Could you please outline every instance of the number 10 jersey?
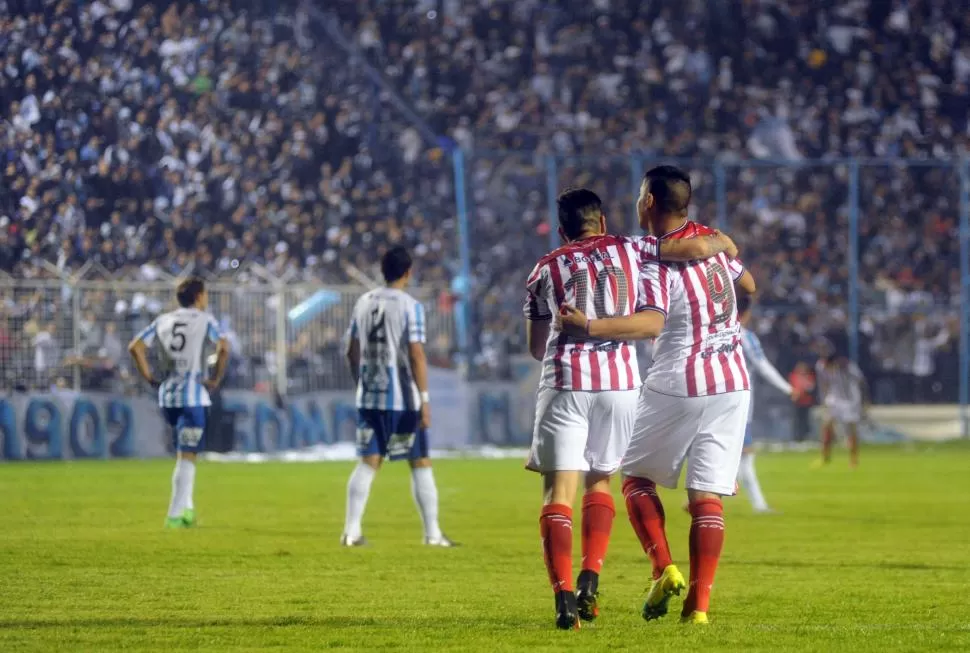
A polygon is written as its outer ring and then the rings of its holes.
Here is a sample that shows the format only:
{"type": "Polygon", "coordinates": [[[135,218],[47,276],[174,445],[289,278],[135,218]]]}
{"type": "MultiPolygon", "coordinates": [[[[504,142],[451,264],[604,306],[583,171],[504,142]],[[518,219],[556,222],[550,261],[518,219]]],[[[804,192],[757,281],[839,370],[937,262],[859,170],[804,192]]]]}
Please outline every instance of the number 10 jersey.
{"type": "Polygon", "coordinates": [[[206,407],[211,405],[211,399],[203,384],[204,374],[204,357],[207,344],[216,344],[222,338],[215,318],[206,312],[195,308],[181,308],[161,315],[136,336],[150,348],[157,338],[160,348],[161,356],[167,375],[158,390],[159,405],[164,408],[206,407]]]}
{"type": "MultiPolygon", "coordinates": [[[[640,267],[655,262],[658,254],[657,240],[651,237],[633,238],[610,235],[602,235],[575,241],[557,249],[540,259],[527,280],[527,296],[524,308],[525,317],[531,321],[551,320],[553,311],[565,304],[572,305],[583,311],[590,319],[629,315],[648,308],[640,282],[640,267]]],[[[559,332],[551,332],[543,361],[541,386],[562,390],[592,391],[629,390],[638,388],[641,383],[634,344],[626,341],[605,341],[571,337],[559,332]]]]}
{"type": "Polygon", "coordinates": [[[361,355],[356,400],[358,409],[389,411],[418,411],[421,406],[420,396],[411,367],[409,344],[426,342],[426,324],[424,307],[404,291],[390,288],[381,288],[367,292],[359,298],[354,308],[348,336],[359,340],[361,355]]]}

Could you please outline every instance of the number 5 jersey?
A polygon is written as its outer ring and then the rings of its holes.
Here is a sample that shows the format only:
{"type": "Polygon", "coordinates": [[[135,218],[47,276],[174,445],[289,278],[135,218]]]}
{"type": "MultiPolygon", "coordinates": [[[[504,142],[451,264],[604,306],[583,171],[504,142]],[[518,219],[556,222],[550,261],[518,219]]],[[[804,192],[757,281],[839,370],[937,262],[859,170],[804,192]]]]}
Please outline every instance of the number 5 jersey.
{"type": "Polygon", "coordinates": [[[411,368],[409,350],[410,343],[426,343],[426,324],[424,308],[419,302],[404,291],[390,288],[380,288],[368,292],[361,296],[355,305],[347,338],[358,338],[361,354],[356,400],[358,408],[389,411],[418,411],[421,406],[420,396],[411,368]]]}
{"type": "Polygon", "coordinates": [[[180,308],[160,316],[136,336],[150,348],[157,339],[164,367],[168,372],[158,391],[159,405],[164,408],[201,407],[211,406],[211,400],[204,384],[204,357],[207,344],[215,345],[222,337],[215,318],[206,312],[195,308],[180,308]]]}

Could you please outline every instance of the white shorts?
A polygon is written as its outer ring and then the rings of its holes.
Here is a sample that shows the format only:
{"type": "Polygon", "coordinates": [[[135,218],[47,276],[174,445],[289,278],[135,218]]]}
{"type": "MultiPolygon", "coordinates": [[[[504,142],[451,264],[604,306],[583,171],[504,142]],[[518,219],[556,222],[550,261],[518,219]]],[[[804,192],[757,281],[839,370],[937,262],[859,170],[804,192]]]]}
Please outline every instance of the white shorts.
{"type": "Polygon", "coordinates": [[[537,406],[532,445],[527,468],[542,473],[558,471],[594,471],[610,475],[617,471],[632,434],[637,412],[639,390],[593,392],[564,390],[540,387],[537,396],[537,406]]]}
{"type": "Polygon", "coordinates": [[[664,487],[676,489],[684,462],[687,461],[686,488],[724,495],[733,495],[743,445],[750,398],[749,390],[708,396],[687,398],[665,395],[644,387],[640,399],[640,407],[632,440],[623,460],[622,474],[649,479],[664,487]]]}
{"type": "Polygon", "coordinates": [[[826,412],[829,419],[842,424],[856,424],[861,421],[862,409],[860,404],[853,402],[832,401],[825,404],[826,412]]]}

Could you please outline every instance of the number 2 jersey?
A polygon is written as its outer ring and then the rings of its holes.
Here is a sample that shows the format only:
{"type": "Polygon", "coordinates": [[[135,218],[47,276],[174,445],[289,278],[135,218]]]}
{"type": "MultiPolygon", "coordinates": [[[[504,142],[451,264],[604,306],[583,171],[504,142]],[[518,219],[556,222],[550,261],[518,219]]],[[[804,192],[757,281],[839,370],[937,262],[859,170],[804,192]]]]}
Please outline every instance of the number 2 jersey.
{"type": "Polygon", "coordinates": [[[404,291],[390,288],[380,288],[368,292],[360,297],[355,305],[347,337],[358,339],[361,353],[356,402],[359,409],[394,411],[418,411],[421,406],[420,396],[411,367],[409,349],[411,343],[426,343],[425,310],[419,302],[404,291]]]}
{"type": "Polygon", "coordinates": [[[212,406],[207,389],[203,385],[204,357],[207,345],[215,345],[222,338],[215,318],[206,312],[195,308],[180,308],[160,316],[136,336],[150,348],[157,338],[160,347],[163,364],[167,374],[158,391],[159,405],[164,408],[200,407],[212,406]]]}
{"type": "MultiPolygon", "coordinates": [[[[551,320],[554,310],[565,304],[576,306],[591,319],[629,315],[648,308],[639,282],[640,266],[657,261],[658,251],[657,239],[650,237],[637,238],[609,235],[602,235],[575,241],[557,249],[540,259],[528,278],[524,314],[529,321],[551,320]]],[[[562,333],[551,332],[546,348],[540,385],[554,389],[589,391],[629,390],[638,388],[641,384],[635,347],[632,342],[591,340],[583,338],[573,338],[562,333]]]]}
{"type": "MultiPolygon", "coordinates": [[[[742,264],[722,253],[705,260],[686,263],[652,263],[641,269],[646,304],[649,308],[663,312],[667,316],[664,330],[656,340],[653,351],[653,363],[644,382],[650,389],[663,394],[682,397],[698,397],[751,389],[742,346],[742,332],[738,315],[734,284],[745,272],[742,264]]],[[[713,234],[713,229],[688,220],[679,228],[659,240],[688,238],[713,234]]]]}

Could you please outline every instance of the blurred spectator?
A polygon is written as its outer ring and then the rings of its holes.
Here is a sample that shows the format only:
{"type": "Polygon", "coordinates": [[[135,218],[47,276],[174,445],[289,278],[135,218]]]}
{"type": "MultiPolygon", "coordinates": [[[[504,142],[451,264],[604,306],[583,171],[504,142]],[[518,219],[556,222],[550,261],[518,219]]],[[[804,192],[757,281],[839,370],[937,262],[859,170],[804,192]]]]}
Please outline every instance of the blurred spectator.
{"type": "MultiPolygon", "coordinates": [[[[725,226],[740,242],[746,264],[765,281],[757,329],[784,369],[809,354],[808,342],[848,325],[848,175],[845,166],[769,167],[744,163],[761,157],[793,162],[854,156],[950,159],[967,152],[970,141],[970,14],[958,3],[807,0],[681,0],[542,3],[537,0],[341,0],[298,7],[295,1],[208,0],[204,2],[0,0],[0,253],[0,270],[23,280],[59,279],[85,268],[102,278],[154,282],[191,270],[246,286],[272,276],[290,283],[346,283],[371,274],[383,248],[399,241],[413,248],[419,284],[437,296],[450,292],[474,353],[469,367],[477,377],[509,375],[509,358],[525,349],[520,314],[522,280],[533,262],[550,247],[546,185],[549,157],[556,157],[556,187],[589,184],[605,197],[611,229],[631,229],[635,168],[666,158],[690,159],[695,185],[694,217],[712,223],[718,214],[712,160],[724,162],[725,226]],[[467,148],[466,184],[472,257],[470,278],[460,278],[450,143],[467,148]],[[329,36],[316,5],[336,16],[344,36],[382,76],[382,87],[329,36]],[[393,109],[388,88],[404,100],[409,112],[393,109]]],[[[958,308],[958,176],[951,166],[863,165],[860,175],[859,279],[864,344],[860,362],[893,402],[912,397],[911,377],[926,375],[929,386],[955,387],[955,368],[934,363],[932,340],[906,316],[917,310],[944,320],[958,308]]],[[[74,325],[70,298],[56,294],[11,300],[11,334],[34,339],[13,343],[9,363],[51,375],[79,329],[83,344],[118,366],[105,324],[114,315],[121,344],[169,299],[84,291],[81,324],[74,325]],[[42,324],[57,324],[48,336],[22,335],[42,324]]],[[[238,322],[230,383],[261,388],[277,378],[274,307],[229,292],[213,310],[238,322]]],[[[298,355],[285,371],[317,386],[335,373],[340,328],[325,323],[308,335],[286,334],[298,355]]],[[[455,352],[456,342],[440,335],[433,356],[441,362],[455,352]]]]}
{"type": "Polygon", "coordinates": [[[800,361],[795,366],[789,377],[789,382],[799,395],[795,403],[793,431],[794,441],[803,442],[812,435],[811,409],[815,402],[816,384],[814,372],[808,363],[800,361]]]}

